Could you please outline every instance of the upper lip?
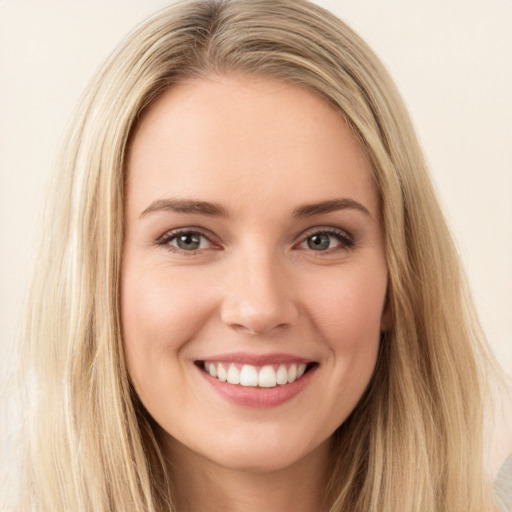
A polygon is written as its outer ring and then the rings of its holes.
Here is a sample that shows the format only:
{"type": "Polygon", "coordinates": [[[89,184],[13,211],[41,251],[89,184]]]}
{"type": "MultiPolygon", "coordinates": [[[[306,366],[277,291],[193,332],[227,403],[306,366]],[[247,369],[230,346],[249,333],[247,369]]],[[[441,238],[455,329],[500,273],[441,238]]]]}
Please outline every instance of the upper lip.
{"type": "Polygon", "coordinates": [[[303,363],[306,364],[315,362],[314,360],[286,353],[277,353],[257,354],[245,352],[232,352],[230,353],[218,354],[199,359],[203,362],[220,362],[240,364],[249,364],[255,366],[260,366],[276,364],[291,364],[295,363],[299,364],[303,363]]]}

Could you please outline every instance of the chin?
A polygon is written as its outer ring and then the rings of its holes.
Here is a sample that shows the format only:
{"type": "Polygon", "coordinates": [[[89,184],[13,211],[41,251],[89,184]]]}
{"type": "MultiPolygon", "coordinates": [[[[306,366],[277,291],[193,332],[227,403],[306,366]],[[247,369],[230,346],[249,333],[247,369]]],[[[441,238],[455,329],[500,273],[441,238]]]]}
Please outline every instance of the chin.
{"type": "Polygon", "coordinates": [[[254,429],[244,429],[235,433],[228,433],[220,439],[213,439],[208,443],[191,443],[187,440],[187,446],[176,440],[171,441],[173,451],[184,451],[198,460],[207,460],[219,467],[236,471],[252,473],[270,473],[285,470],[304,463],[308,463],[317,457],[322,457],[328,453],[329,438],[313,444],[302,432],[298,432],[294,435],[274,429],[259,428],[256,424],[254,429]]]}
{"type": "Polygon", "coordinates": [[[305,456],[300,449],[289,450],[282,447],[276,446],[271,446],[259,447],[230,450],[228,453],[223,454],[217,462],[217,464],[234,470],[253,473],[270,473],[284,470],[300,462],[305,456]]]}

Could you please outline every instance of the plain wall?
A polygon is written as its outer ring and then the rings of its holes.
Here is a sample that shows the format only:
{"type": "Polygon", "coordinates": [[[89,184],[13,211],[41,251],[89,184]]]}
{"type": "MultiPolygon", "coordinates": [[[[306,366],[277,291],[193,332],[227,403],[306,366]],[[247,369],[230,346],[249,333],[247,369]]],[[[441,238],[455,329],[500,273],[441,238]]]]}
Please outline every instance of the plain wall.
{"type": "MultiPolygon", "coordinates": [[[[512,375],[512,21],[512,0],[431,0],[423,2],[400,0],[325,0],[317,2],[336,13],[364,37],[390,69],[409,107],[432,171],[432,175],[464,261],[483,325],[494,351],[504,368],[512,375]]],[[[35,262],[34,244],[43,191],[57,145],[73,107],[91,75],[126,32],[154,9],[168,3],[160,0],[60,0],[0,0],[0,354],[0,367],[8,368],[16,322],[27,283],[28,268],[35,262]]]]}

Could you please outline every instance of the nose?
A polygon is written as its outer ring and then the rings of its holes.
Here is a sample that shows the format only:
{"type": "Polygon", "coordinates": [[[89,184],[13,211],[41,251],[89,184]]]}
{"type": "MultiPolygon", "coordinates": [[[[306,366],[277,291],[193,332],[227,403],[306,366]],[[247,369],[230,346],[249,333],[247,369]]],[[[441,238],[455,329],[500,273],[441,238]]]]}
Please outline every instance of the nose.
{"type": "Polygon", "coordinates": [[[275,259],[268,255],[252,255],[248,257],[240,257],[240,260],[226,277],[223,300],[221,308],[221,318],[224,323],[234,329],[255,335],[260,334],[269,335],[287,328],[296,324],[299,314],[298,305],[293,293],[293,281],[290,276],[275,259]]]}

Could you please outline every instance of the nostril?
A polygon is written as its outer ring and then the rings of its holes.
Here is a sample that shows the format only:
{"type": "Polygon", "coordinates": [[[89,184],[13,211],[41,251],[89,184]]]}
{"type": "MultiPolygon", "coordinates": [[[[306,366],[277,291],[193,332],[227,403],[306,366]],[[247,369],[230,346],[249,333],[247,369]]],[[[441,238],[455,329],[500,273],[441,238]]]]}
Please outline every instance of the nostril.
{"type": "Polygon", "coordinates": [[[237,288],[226,293],[221,308],[221,318],[224,323],[237,331],[255,335],[281,331],[296,324],[299,317],[298,308],[290,293],[284,293],[282,289],[276,286],[274,290],[271,285],[265,286],[260,283],[254,286],[239,283],[237,288]]]}

